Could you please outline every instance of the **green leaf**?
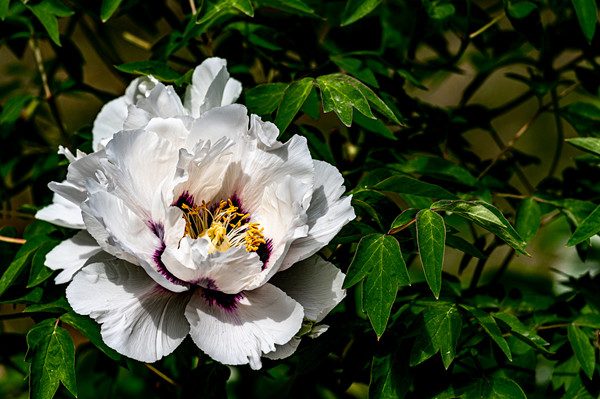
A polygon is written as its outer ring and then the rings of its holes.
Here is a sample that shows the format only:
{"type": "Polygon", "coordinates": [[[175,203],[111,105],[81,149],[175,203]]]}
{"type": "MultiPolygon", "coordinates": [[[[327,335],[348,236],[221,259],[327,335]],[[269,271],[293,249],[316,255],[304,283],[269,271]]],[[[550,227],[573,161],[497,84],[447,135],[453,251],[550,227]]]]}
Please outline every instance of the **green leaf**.
{"type": "Polygon", "coordinates": [[[330,59],[332,61],[342,69],[346,72],[355,77],[361,80],[374,87],[379,88],[378,83],[373,72],[366,63],[357,58],[341,55],[337,55],[335,56],[331,56],[330,59]]]}
{"type": "Polygon", "coordinates": [[[538,335],[535,328],[526,326],[515,316],[511,314],[500,312],[492,314],[494,318],[500,320],[508,326],[514,336],[532,347],[547,354],[553,353],[544,347],[550,344],[538,335]]]}
{"type": "Polygon", "coordinates": [[[374,355],[371,367],[371,374],[369,388],[369,399],[394,399],[403,398],[409,390],[411,381],[409,376],[408,369],[403,357],[397,353],[394,353],[383,356],[374,355]]]}
{"type": "Polygon", "coordinates": [[[99,349],[112,359],[116,361],[121,360],[121,355],[111,348],[106,345],[103,340],[100,333],[100,326],[95,321],[88,317],[80,315],[72,311],[71,311],[60,316],[60,320],[72,326],[85,336],[99,349]]]}
{"type": "Polygon", "coordinates": [[[522,2],[515,3],[509,2],[507,6],[507,10],[510,16],[517,19],[521,19],[527,17],[531,12],[537,8],[537,6],[535,3],[528,1],[520,1],[522,2]]]}
{"type": "Polygon", "coordinates": [[[28,279],[27,288],[35,287],[43,282],[47,279],[53,274],[53,270],[52,270],[45,266],[45,258],[48,252],[49,252],[57,245],[56,241],[44,242],[35,253],[32,258],[30,274],[28,279]]]}
{"type": "Polygon", "coordinates": [[[482,201],[448,201],[442,200],[431,205],[431,209],[439,211],[443,210],[454,213],[462,217],[479,225],[485,229],[495,234],[513,248],[522,254],[529,255],[524,249],[524,241],[500,212],[490,204],[482,201]]]}
{"type": "Polygon", "coordinates": [[[449,198],[453,199],[457,197],[448,191],[439,186],[433,184],[422,182],[416,179],[407,176],[397,175],[388,178],[380,182],[373,186],[369,187],[369,189],[380,191],[391,192],[402,194],[407,194],[437,198],[449,198]]]}
{"type": "Polygon", "coordinates": [[[151,60],[147,61],[137,61],[124,64],[115,67],[120,71],[127,73],[139,75],[150,75],[162,81],[169,82],[173,82],[179,78],[180,78],[180,74],[178,73],[161,61],[151,60]]]}
{"type": "Polygon", "coordinates": [[[446,234],[445,225],[443,218],[435,212],[427,209],[420,211],[416,218],[417,241],[419,254],[424,271],[426,280],[434,296],[438,299],[441,289],[441,275],[444,255],[446,234]]]}
{"type": "Polygon", "coordinates": [[[385,126],[381,120],[377,119],[378,120],[371,119],[366,117],[360,113],[353,113],[353,122],[365,129],[369,131],[391,140],[398,140],[397,138],[391,130],[385,126]]]}
{"type": "Polygon", "coordinates": [[[435,6],[430,9],[429,14],[432,19],[439,20],[447,18],[455,14],[455,7],[451,4],[446,3],[444,4],[440,4],[435,6]]]}
{"type": "Polygon", "coordinates": [[[342,15],[342,19],[341,26],[346,26],[351,24],[355,22],[364,17],[373,11],[381,2],[381,0],[348,0],[346,6],[342,15]]]}
{"type": "Polygon", "coordinates": [[[102,20],[102,22],[107,22],[108,20],[114,13],[120,5],[121,4],[123,0],[103,0],[102,2],[100,15],[102,20]]]}
{"type": "Polygon", "coordinates": [[[73,395],[77,396],[77,389],[75,379],[74,359],[75,349],[73,341],[67,331],[58,326],[58,319],[47,319],[35,325],[27,334],[28,351],[25,360],[30,363],[30,372],[29,376],[31,397],[39,399],[51,399],[56,392],[61,382],[73,395]]]}
{"type": "Polygon", "coordinates": [[[249,90],[245,94],[245,98],[246,104],[250,112],[254,113],[260,116],[271,114],[278,106],[282,100],[286,87],[289,87],[284,83],[274,83],[270,84],[265,84],[257,86],[249,90]]]}
{"type": "Polygon", "coordinates": [[[392,223],[390,228],[390,232],[387,234],[394,234],[399,231],[399,228],[403,228],[407,225],[416,222],[416,216],[420,210],[417,209],[409,208],[404,211],[399,215],[396,218],[392,223]]]}
{"type": "Polygon", "coordinates": [[[27,2],[26,6],[36,17],[44,27],[51,39],[56,45],[61,46],[58,25],[57,17],[66,17],[72,15],[74,12],[58,0],[45,0],[34,5],[27,2]]]}
{"type": "Polygon", "coordinates": [[[22,110],[33,100],[37,97],[29,95],[25,95],[21,96],[16,96],[9,99],[4,105],[0,114],[0,125],[8,124],[12,124],[16,122],[20,115],[22,110]]]}
{"type": "Polygon", "coordinates": [[[479,324],[488,335],[498,346],[507,357],[511,362],[512,360],[511,351],[507,343],[497,325],[494,319],[487,313],[477,308],[467,305],[461,304],[460,306],[464,309],[471,313],[479,324]]]}
{"type": "Polygon", "coordinates": [[[0,20],[4,21],[7,15],[9,9],[10,3],[11,0],[0,0],[0,20]]]}
{"type": "Polygon", "coordinates": [[[585,314],[577,317],[573,322],[574,325],[579,326],[589,327],[591,328],[600,330],[600,315],[592,314],[585,314]]]}
{"type": "Polygon", "coordinates": [[[592,380],[595,368],[595,352],[590,340],[582,330],[574,324],[570,323],[567,328],[568,338],[574,353],[588,378],[592,380]]]}
{"type": "Polygon", "coordinates": [[[44,236],[39,236],[27,240],[19,250],[15,256],[15,257],[0,279],[0,297],[10,287],[28,265],[34,254],[38,249],[48,238],[44,236]]]}
{"type": "Polygon", "coordinates": [[[320,76],[316,79],[316,83],[319,87],[321,91],[321,95],[324,112],[334,111],[345,126],[350,126],[352,122],[353,107],[368,117],[375,119],[371,111],[367,100],[349,76],[338,74],[320,76]]]}
{"type": "Polygon", "coordinates": [[[464,393],[459,397],[462,399],[527,399],[527,397],[520,386],[513,380],[505,378],[496,378],[486,377],[467,387],[464,393]]]}
{"type": "Polygon", "coordinates": [[[477,187],[479,183],[478,181],[468,170],[461,166],[447,160],[441,158],[428,156],[419,156],[421,157],[416,157],[404,163],[394,165],[395,169],[401,172],[409,174],[417,173],[436,177],[442,179],[452,181],[472,187],[477,187]]]}
{"type": "Polygon", "coordinates": [[[600,204],[582,221],[573,233],[566,245],[571,246],[576,245],[588,239],[596,234],[600,231],[600,204]]]}
{"type": "Polygon", "coordinates": [[[600,156],[600,138],[590,137],[580,137],[576,138],[566,139],[566,142],[582,150],[586,151],[595,155],[600,156]]]}
{"type": "Polygon", "coordinates": [[[579,134],[579,135],[584,137],[589,135],[600,136],[600,108],[593,103],[576,102],[568,105],[567,107],[561,109],[561,113],[579,134]]]}
{"type": "Polygon", "coordinates": [[[228,25],[223,29],[228,30],[236,30],[246,37],[249,42],[257,46],[265,48],[272,51],[277,51],[283,49],[272,40],[276,37],[277,32],[271,28],[264,25],[256,24],[243,21],[237,21],[228,25]]]}
{"type": "Polygon", "coordinates": [[[304,2],[300,0],[262,0],[254,2],[259,3],[260,5],[267,6],[297,14],[310,16],[314,16],[314,10],[304,2]]]}
{"type": "Polygon", "coordinates": [[[478,249],[472,244],[468,242],[462,238],[451,234],[446,234],[446,244],[453,248],[457,249],[473,257],[480,259],[486,259],[487,257],[478,249]]]}
{"type": "Polygon", "coordinates": [[[415,366],[428,359],[439,351],[441,355],[445,369],[448,369],[456,354],[456,347],[462,328],[462,320],[456,304],[440,303],[440,304],[426,308],[419,314],[418,318],[419,328],[417,332],[417,338],[414,344],[410,357],[410,365],[415,366]]]}
{"type": "Polygon", "coordinates": [[[199,25],[213,22],[220,16],[226,13],[236,13],[239,11],[253,18],[254,14],[254,9],[250,0],[220,0],[216,1],[207,1],[203,3],[205,5],[198,11],[196,24],[199,25]]]}
{"type": "Polygon", "coordinates": [[[571,0],[574,8],[582,31],[588,42],[590,45],[594,36],[598,15],[596,0],[571,0]]]}
{"type": "MultiPolygon", "coordinates": [[[[375,107],[375,109],[392,121],[399,125],[405,125],[398,118],[394,113],[388,106],[380,97],[376,95],[374,91],[357,79],[356,79],[348,75],[348,79],[353,82],[367,100],[371,104],[375,107]]],[[[368,116],[367,114],[364,115],[368,116]]]]}
{"type": "Polygon", "coordinates": [[[385,330],[397,292],[399,285],[405,286],[410,284],[408,272],[397,240],[389,235],[377,234],[371,234],[362,238],[358,245],[355,255],[349,267],[344,283],[344,288],[349,288],[364,279],[363,288],[363,298],[364,308],[378,337],[382,335],[385,330]]]}
{"type": "Polygon", "coordinates": [[[282,134],[292,121],[304,103],[310,93],[314,79],[308,77],[301,80],[293,82],[289,85],[288,85],[283,94],[283,97],[279,106],[276,117],[274,122],[282,134]]]}
{"type": "Polygon", "coordinates": [[[517,213],[515,224],[515,229],[525,242],[530,242],[537,232],[539,228],[542,214],[539,204],[532,198],[526,198],[521,203],[517,213]]]}

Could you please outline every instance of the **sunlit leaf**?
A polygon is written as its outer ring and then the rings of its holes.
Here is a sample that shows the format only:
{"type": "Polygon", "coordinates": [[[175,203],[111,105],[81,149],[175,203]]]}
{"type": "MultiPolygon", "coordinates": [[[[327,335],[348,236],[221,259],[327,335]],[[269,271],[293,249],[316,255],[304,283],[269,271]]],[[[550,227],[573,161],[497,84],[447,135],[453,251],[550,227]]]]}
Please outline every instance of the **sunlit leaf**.
{"type": "Polygon", "coordinates": [[[438,305],[425,308],[418,316],[419,330],[415,333],[418,334],[410,356],[410,365],[415,366],[428,359],[438,352],[440,352],[444,366],[447,370],[456,355],[456,346],[461,333],[462,325],[462,321],[459,310],[455,304],[445,303],[441,303],[438,305]]]}
{"type": "Polygon", "coordinates": [[[381,2],[381,0],[348,0],[342,16],[341,26],[345,26],[353,23],[364,17],[373,11],[381,2]]]}
{"type": "Polygon", "coordinates": [[[102,2],[100,15],[103,22],[107,22],[117,9],[119,7],[123,0],[103,0],[102,2]]]}
{"type": "Polygon", "coordinates": [[[178,73],[161,61],[148,60],[150,61],[136,61],[116,66],[117,69],[123,72],[132,74],[143,75],[151,75],[162,81],[169,82],[173,82],[181,76],[178,73]]]}
{"type": "Polygon", "coordinates": [[[516,216],[515,227],[516,230],[525,242],[529,242],[535,235],[539,229],[542,211],[538,203],[532,198],[526,198],[521,203],[516,216]]]}
{"type": "Polygon", "coordinates": [[[496,323],[494,319],[486,312],[472,306],[461,304],[460,306],[472,314],[475,318],[478,323],[487,334],[498,346],[510,361],[512,361],[512,357],[510,349],[506,341],[496,323]]]}
{"type": "Polygon", "coordinates": [[[47,319],[35,325],[27,334],[28,353],[25,360],[30,363],[30,373],[29,377],[31,398],[51,399],[56,392],[61,382],[73,395],[77,396],[77,387],[75,381],[75,371],[74,366],[75,356],[75,349],[73,341],[67,331],[58,326],[58,321],[54,319],[47,319]]]}
{"type": "Polygon", "coordinates": [[[569,341],[576,357],[588,378],[592,379],[595,368],[595,350],[586,334],[578,327],[572,323],[567,327],[569,341]]]}
{"type": "Polygon", "coordinates": [[[427,209],[424,209],[419,212],[416,218],[417,241],[419,250],[419,254],[425,275],[426,280],[434,296],[438,299],[441,289],[441,277],[444,255],[446,234],[445,225],[443,218],[435,212],[427,209]]]}
{"type": "Polygon", "coordinates": [[[267,84],[259,85],[247,91],[245,94],[246,105],[250,111],[261,116],[269,114],[276,110],[280,103],[287,85],[283,83],[273,83],[271,84],[267,84]]]}
{"type": "Polygon", "coordinates": [[[280,132],[283,133],[301,108],[309,94],[312,88],[313,78],[305,78],[301,80],[293,82],[284,90],[283,97],[279,106],[274,123],[278,126],[280,132]]]}
{"type": "Polygon", "coordinates": [[[568,143],[580,149],[596,155],[600,156],[600,138],[590,137],[580,137],[576,138],[566,139],[568,143]]]}
{"type": "Polygon", "coordinates": [[[595,31],[597,23],[598,14],[596,2],[595,0],[571,0],[574,8],[582,31],[589,44],[591,43],[594,36],[595,31]]]}
{"type": "Polygon", "coordinates": [[[566,245],[571,246],[576,245],[588,239],[596,234],[600,231],[600,204],[586,217],[576,229],[568,241],[566,245]]]}

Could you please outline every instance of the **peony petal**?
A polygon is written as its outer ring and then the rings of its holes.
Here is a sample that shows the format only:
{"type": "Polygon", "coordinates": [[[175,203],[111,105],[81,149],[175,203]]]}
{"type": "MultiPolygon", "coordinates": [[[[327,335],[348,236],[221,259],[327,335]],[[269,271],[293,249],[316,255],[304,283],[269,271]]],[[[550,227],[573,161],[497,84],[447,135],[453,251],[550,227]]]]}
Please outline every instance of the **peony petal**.
{"type": "Polygon", "coordinates": [[[294,241],[290,246],[280,270],[284,270],[299,261],[308,258],[330,242],[343,226],[356,217],[351,204],[351,196],[341,197],[344,193],[343,178],[335,167],[325,162],[315,160],[315,187],[309,207],[307,211],[309,231],[307,236],[294,241]]]}
{"type": "Polygon", "coordinates": [[[145,98],[148,92],[159,82],[151,76],[135,78],[127,87],[125,95],[107,103],[101,110],[94,121],[92,132],[93,136],[93,147],[94,151],[101,150],[117,131],[123,130],[123,126],[128,114],[128,106],[136,103],[140,98],[145,98]]]}
{"type": "Polygon", "coordinates": [[[36,219],[42,220],[64,227],[78,229],[82,229],[85,227],[82,219],[80,207],[56,193],[53,196],[53,203],[39,210],[35,215],[36,219]]]}
{"type": "Polygon", "coordinates": [[[243,298],[238,300],[232,308],[224,308],[213,302],[207,301],[202,294],[202,290],[197,290],[192,297],[186,309],[185,314],[191,326],[190,335],[197,346],[214,359],[222,363],[231,365],[248,364],[254,369],[259,369],[261,365],[260,357],[264,353],[274,352],[276,345],[286,344],[298,331],[302,325],[303,311],[301,306],[275,286],[267,284],[255,290],[243,293],[243,298]]]}
{"type": "Polygon", "coordinates": [[[103,251],[94,238],[86,231],[80,231],[73,237],[62,242],[50,251],[46,256],[45,265],[54,270],[63,270],[56,276],[55,283],[60,284],[65,283],[70,281],[75,273],[79,271],[92,256],[103,251]]]}
{"type": "Polygon", "coordinates": [[[204,239],[192,239],[186,237],[181,240],[179,248],[167,248],[161,258],[169,272],[181,280],[207,288],[229,294],[236,294],[246,289],[256,288],[261,281],[260,276],[263,264],[255,252],[249,252],[242,248],[233,247],[222,253],[218,252],[208,253],[208,241],[204,239]]]}
{"type": "Polygon", "coordinates": [[[184,316],[185,309],[189,296],[185,294],[175,294],[165,290],[154,282],[141,268],[119,260],[90,264],[82,269],[75,277],[67,289],[67,299],[74,310],[80,314],[89,315],[101,324],[101,335],[106,344],[120,353],[137,360],[145,362],[153,362],[173,352],[178,345],[182,342],[189,332],[189,325],[184,316]]]}
{"type": "MultiPolygon", "coordinates": [[[[176,156],[177,150],[170,141],[159,137],[156,133],[140,130],[122,132],[116,133],[106,148],[106,156],[114,167],[106,172],[114,186],[114,194],[126,201],[130,208],[142,217],[149,218],[157,187],[163,185],[165,198],[170,185],[166,181],[173,179],[178,161],[176,156]]],[[[175,130],[181,128],[181,121],[174,119],[162,120],[165,124],[170,123],[175,130]]]]}
{"type": "Polygon", "coordinates": [[[186,109],[191,116],[198,117],[205,112],[215,107],[232,104],[240,96],[242,87],[241,83],[236,80],[231,78],[226,68],[227,62],[223,59],[214,57],[205,60],[202,64],[195,68],[192,78],[192,83],[186,90],[184,103],[186,109]]]}
{"type": "Polygon", "coordinates": [[[346,293],[342,288],[343,283],[345,276],[337,267],[315,255],[307,259],[296,264],[291,268],[285,271],[277,273],[268,281],[281,289],[288,295],[301,304],[304,308],[305,318],[315,322],[319,322],[345,297],[346,293]]]}
{"type": "Polygon", "coordinates": [[[294,336],[288,343],[281,345],[276,345],[275,351],[264,354],[263,356],[269,359],[273,360],[277,360],[286,358],[292,355],[297,349],[301,341],[301,337],[294,336]]]}

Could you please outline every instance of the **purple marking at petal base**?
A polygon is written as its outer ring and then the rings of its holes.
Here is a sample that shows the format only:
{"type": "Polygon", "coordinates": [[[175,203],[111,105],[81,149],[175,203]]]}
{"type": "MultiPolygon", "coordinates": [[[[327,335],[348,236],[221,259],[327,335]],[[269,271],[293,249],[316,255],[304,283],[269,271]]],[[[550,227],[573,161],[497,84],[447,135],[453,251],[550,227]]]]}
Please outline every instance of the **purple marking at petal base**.
{"type": "Polygon", "coordinates": [[[164,241],[164,228],[163,224],[159,222],[155,223],[152,221],[147,221],[153,232],[156,236],[160,238],[161,242],[161,246],[157,249],[155,251],[153,255],[153,259],[157,266],[157,271],[165,277],[171,282],[182,286],[187,285],[187,283],[179,279],[169,272],[164,264],[161,259],[162,255],[166,248],[166,245],[164,241]]]}
{"type": "Polygon", "coordinates": [[[237,303],[245,297],[241,292],[236,294],[226,294],[220,291],[203,288],[199,288],[201,289],[202,296],[207,302],[211,306],[216,305],[223,309],[227,311],[234,311],[237,307],[237,303]]]}
{"type": "Polygon", "coordinates": [[[177,206],[175,207],[181,208],[182,205],[185,204],[191,207],[195,206],[194,198],[189,192],[185,191],[180,196],[177,200],[172,206],[177,206]]]}

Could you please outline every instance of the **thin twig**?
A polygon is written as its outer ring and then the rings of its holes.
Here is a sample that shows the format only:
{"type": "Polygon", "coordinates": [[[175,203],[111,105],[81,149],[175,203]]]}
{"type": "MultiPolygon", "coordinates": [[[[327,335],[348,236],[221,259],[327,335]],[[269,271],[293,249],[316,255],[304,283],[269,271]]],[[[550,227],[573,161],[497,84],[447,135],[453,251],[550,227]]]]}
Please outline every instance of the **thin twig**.
{"type": "MultiPolygon", "coordinates": [[[[536,112],[529,121],[524,124],[515,135],[501,151],[497,154],[489,165],[483,170],[477,178],[480,179],[492,168],[502,155],[512,147],[515,143],[529,128],[538,117],[554,103],[551,100],[550,102],[543,104],[536,112]]],[[[565,96],[577,87],[580,83],[578,82],[568,87],[559,94],[557,96],[557,100],[565,96]]]]}
{"type": "Polygon", "coordinates": [[[474,32],[469,35],[469,38],[472,39],[481,34],[486,30],[498,22],[503,18],[505,17],[505,12],[502,12],[501,14],[497,16],[488,23],[478,30],[474,32]]]}
{"type": "Polygon", "coordinates": [[[492,279],[491,282],[492,283],[498,282],[508,267],[511,261],[515,254],[515,250],[511,248],[501,265],[492,279]]]}
{"type": "MultiPolygon", "coordinates": [[[[517,176],[527,190],[528,194],[530,195],[535,191],[532,185],[529,181],[519,165],[515,165],[515,171],[517,176]]],[[[492,129],[489,132],[493,139],[496,143],[500,149],[504,148],[504,144],[502,140],[496,131],[492,129]]]]}
{"type": "Polygon", "coordinates": [[[197,13],[196,5],[195,4],[195,0],[189,0],[190,7],[193,15],[196,15],[197,13]]]}
{"type": "Polygon", "coordinates": [[[144,363],[149,369],[160,377],[167,382],[172,385],[176,387],[181,388],[181,386],[172,379],[151,365],[147,363],[144,363]]]}
{"type": "Polygon", "coordinates": [[[29,45],[33,53],[36,65],[41,77],[44,94],[56,123],[62,137],[64,144],[69,145],[70,140],[64,125],[59,111],[53,95],[52,94],[48,81],[48,76],[45,70],[41,51],[37,42],[37,40],[33,34],[29,41],[29,45]]]}
{"type": "Polygon", "coordinates": [[[0,235],[0,241],[18,244],[25,244],[26,240],[24,239],[14,238],[0,235]]]}

